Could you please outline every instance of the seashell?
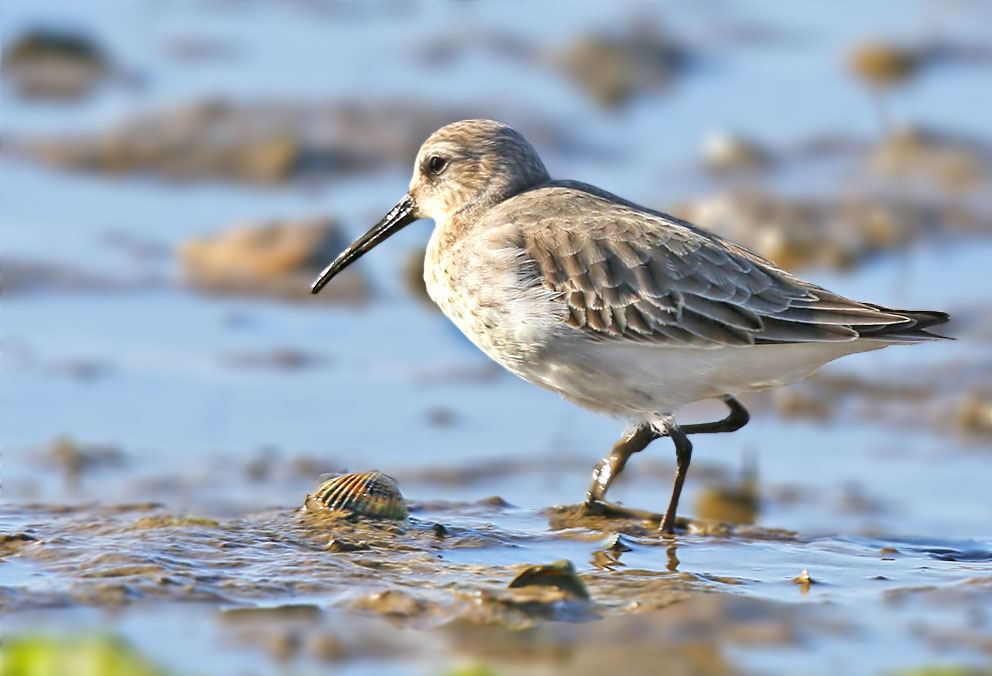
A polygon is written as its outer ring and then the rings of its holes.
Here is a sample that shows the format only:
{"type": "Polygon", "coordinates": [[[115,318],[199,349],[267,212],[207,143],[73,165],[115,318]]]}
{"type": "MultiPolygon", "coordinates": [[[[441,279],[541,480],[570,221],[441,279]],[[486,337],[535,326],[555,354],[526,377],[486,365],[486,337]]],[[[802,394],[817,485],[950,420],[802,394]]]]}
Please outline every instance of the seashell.
{"type": "Polygon", "coordinates": [[[322,508],[335,511],[341,510],[364,516],[388,519],[401,520],[406,518],[407,510],[396,480],[374,469],[367,472],[346,474],[334,477],[321,483],[316,493],[308,497],[307,504],[311,503],[311,498],[322,508]]]}

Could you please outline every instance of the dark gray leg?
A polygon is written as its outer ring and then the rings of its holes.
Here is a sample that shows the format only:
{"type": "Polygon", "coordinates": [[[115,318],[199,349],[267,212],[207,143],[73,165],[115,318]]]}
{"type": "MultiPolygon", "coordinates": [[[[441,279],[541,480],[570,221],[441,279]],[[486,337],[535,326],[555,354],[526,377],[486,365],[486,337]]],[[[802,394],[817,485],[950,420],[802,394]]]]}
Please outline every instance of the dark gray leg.
{"type": "Polygon", "coordinates": [[[644,449],[650,442],[660,436],[650,425],[644,425],[637,428],[614,445],[611,453],[598,463],[593,472],[593,482],[587,494],[586,501],[587,506],[603,500],[608,489],[614,480],[622,471],[631,455],[644,449]]]}
{"type": "Polygon", "coordinates": [[[677,461],[677,471],[670,503],[660,529],[663,534],[673,534],[675,517],[678,504],[691,459],[692,445],[685,433],[673,421],[666,426],[667,435],[671,437],[676,447],[677,461]]]}
{"type": "Polygon", "coordinates": [[[670,436],[676,445],[677,471],[670,504],[662,522],[661,531],[669,534],[673,532],[676,509],[691,459],[692,444],[686,436],[690,434],[733,432],[743,427],[749,420],[749,413],[734,396],[727,395],[721,398],[727,405],[730,411],[726,418],[713,422],[692,424],[681,427],[671,422],[661,434],[648,424],[639,427],[616,443],[608,456],[599,462],[593,472],[593,482],[587,494],[585,504],[589,511],[602,514],[643,518],[658,518],[652,513],[618,506],[605,501],[606,492],[617,476],[621,473],[632,454],[641,451],[652,441],[662,436],[670,436]]]}
{"type": "Polygon", "coordinates": [[[720,398],[728,405],[730,412],[727,417],[719,421],[686,425],[681,427],[682,432],[687,435],[701,433],[714,433],[733,432],[738,430],[748,423],[750,417],[746,409],[732,396],[726,395],[720,398]]]}

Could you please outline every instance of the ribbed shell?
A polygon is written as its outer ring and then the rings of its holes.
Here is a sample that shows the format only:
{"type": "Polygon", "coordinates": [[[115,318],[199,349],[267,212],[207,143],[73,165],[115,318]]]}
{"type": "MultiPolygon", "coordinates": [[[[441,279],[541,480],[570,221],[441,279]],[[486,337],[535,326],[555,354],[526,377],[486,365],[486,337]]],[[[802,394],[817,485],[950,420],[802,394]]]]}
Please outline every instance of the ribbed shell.
{"type": "Polygon", "coordinates": [[[332,478],[322,483],[313,497],[325,508],[331,510],[342,510],[365,516],[398,520],[404,520],[408,513],[396,480],[376,470],[360,473],[346,474],[332,478]]]}

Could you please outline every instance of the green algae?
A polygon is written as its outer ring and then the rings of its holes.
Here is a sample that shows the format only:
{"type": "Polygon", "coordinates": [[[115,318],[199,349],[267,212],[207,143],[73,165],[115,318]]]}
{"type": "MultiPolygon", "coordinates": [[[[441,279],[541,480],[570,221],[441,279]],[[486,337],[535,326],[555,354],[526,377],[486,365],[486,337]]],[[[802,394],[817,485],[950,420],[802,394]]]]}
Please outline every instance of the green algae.
{"type": "Polygon", "coordinates": [[[156,666],[125,643],[111,637],[65,638],[42,636],[17,636],[4,639],[0,664],[0,676],[169,676],[167,672],[156,666]]]}

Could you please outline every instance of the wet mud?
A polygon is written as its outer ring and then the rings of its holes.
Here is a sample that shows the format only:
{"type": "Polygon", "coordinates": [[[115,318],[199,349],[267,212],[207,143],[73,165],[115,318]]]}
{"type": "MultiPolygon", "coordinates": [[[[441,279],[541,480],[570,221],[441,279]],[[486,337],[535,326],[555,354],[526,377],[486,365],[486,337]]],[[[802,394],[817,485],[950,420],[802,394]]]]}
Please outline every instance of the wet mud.
{"type": "MultiPolygon", "coordinates": [[[[177,252],[186,282],[198,289],[206,292],[281,298],[298,302],[313,301],[324,297],[309,294],[310,285],[326,264],[348,245],[340,224],[329,217],[315,217],[309,219],[272,221],[234,226],[214,236],[190,239],[181,244],[177,252]]],[[[351,270],[323,301],[357,304],[367,301],[370,291],[369,283],[359,270],[351,270]]]]}
{"type": "MultiPolygon", "coordinates": [[[[771,584],[782,589],[770,595],[759,588],[770,583],[742,577],[708,574],[680,561],[694,550],[722,546],[727,556],[776,543],[816,549],[840,544],[773,529],[680,519],[681,535],[662,537],[655,524],[582,514],[579,504],[539,514],[483,504],[408,504],[412,516],[400,522],[325,509],[281,509],[225,520],[178,514],[154,503],[71,507],[24,505],[7,512],[17,529],[0,539],[0,562],[15,557],[46,584],[0,586],[0,608],[12,618],[47,609],[115,609],[126,614],[178,601],[207,616],[212,631],[282,664],[345,663],[368,659],[428,664],[454,656],[488,665],[500,673],[530,673],[552,667],[586,675],[620,664],[630,673],[648,673],[663,658],[669,673],[745,673],[735,655],[850,641],[861,632],[879,630],[821,605],[805,606],[787,602],[789,585],[800,596],[844,599],[845,582],[804,569],[771,584]],[[518,561],[532,560],[564,548],[587,560],[496,564],[510,551],[518,561]],[[527,526],[515,529],[498,525],[511,520],[527,526]]],[[[908,542],[878,550],[898,571],[876,581],[884,605],[894,613],[913,611],[920,640],[976,655],[987,651],[985,608],[992,594],[992,550],[908,542]],[[973,572],[960,571],[952,584],[905,585],[897,579],[915,568],[963,565],[973,572]],[[948,609],[969,614],[967,627],[947,628],[937,616],[948,609]]]]}

